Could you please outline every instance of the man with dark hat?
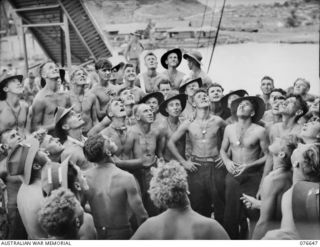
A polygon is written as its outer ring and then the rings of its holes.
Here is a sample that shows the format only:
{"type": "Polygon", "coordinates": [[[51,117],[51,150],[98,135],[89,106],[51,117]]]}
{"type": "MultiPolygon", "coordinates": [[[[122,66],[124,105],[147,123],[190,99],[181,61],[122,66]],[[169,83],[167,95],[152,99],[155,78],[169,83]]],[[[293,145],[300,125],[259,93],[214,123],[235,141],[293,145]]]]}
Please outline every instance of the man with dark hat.
{"type": "Polygon", "coordinates": [[[209,88],[207,87],[212,84],[212,80],[211,79],[201,68],[202,62],[201,64],[202,59],[202,55],[201,54],[199,51],[192,51],[185,53],[183,56],[183,58],[187,60],[189,69],[191,70],[191,73],[188,79],[195,79],[200,77],[201,78],[203,83],[202,87],[206,88],[205,89],[209,88]]]}
{"type": "MultiPolygon", "coordinates": [[[[241,204],[240,199],[242,193],[252,196],[255,196],[258,190],[266,157],[268,144],[266,132],[264,128],[256,124],[263,116],[265,109],[265,105],[262,99],[258,97],[247,96],[234,100],[231,105],[231,111],[236,112],[237,122],[227,126],[225,130],[221,150],[221,156],[228,171],[226,178],[226,202],[225,209],[224,226],[232,239],[244,238],[246,236],[240,236],[239,228],[240,224],[244,222],[242,230],[247,234],[246,229],[247,225],[246,217],[249,217],[251,225],[257,221],[260,213],[256,211],[245,211],[245,207],[241,204]],[[242,209],[244,212],[240,213],[242,209]]],[[[252,226],[250,229],[254,229],[252,226]]]]}
{"type": "Polygon", "coordinates": [[[120,62],[111,68],[111,73],[110,82],[114,85],[122,85],[123,83],[123,69],[125,64],[124,62],[120,62]]]}
{"type": "Polygon", "coordinates": [[[202,80],[201,78],[197,78],[197,79],[190,80],[181,85],[178,92],[186,94],[188,97],[186,106],[183,112],[182,113],[182,117],[185,119],[193,119],[195,114],[195,108],[193,104],[193,96],[196,91],[202,87],[202,80]]]}
{"type": "Polygon", "coordinates": [[[96,96],[91,92],[85,91],[89,85],[87,81],[87,72],[83,68],[77,67],[73,69],[70,75],[71,89],[69,93],[71,103],[73,107],[74,111],[81,114],[82,118],[85,122],[83,129],[83,134],[86,136],[88,132],[94,125],[98,123],[97,111],[98,109],[98,104],[96,96]]]}
{"type": "Polygon", "coordinates": [[[247,91],[241,89],[239,90],[231,91],[231,92],[223,96],[220,101],[222,109],[224,109],[224,113],[223,116],[221,116],[228,124],[233,123],[236,121],[236,113],[233,113],[232,115],[231,108],[231,103],[235,100],[241,97],[248,95],[247,91]]]}
{"type": "Polygon", "coordinates": [[[22,75],[16,75],[14,76],[8,76],[1,79],[0,84],[0,131],[8,129],[16,128],[19,132],[19,133],[23,135],[30,131],[27,125],[27,120],[29,112],[29,107],[26,102],[21,100],[24,90],[22,82],[22,75]]]}
{"type": "MultiPolygon", "coordinates": [[[[159,112],[165,117],[165,121],[161,123],[160,127],[163,131],[166,139],[166,146],[164,150],[164,161],[168,162],[173,159],[176,159],[167,146],[169,139],[178,128],[182,124],[179,118],[181,114],[186,106],[187,100],[187,95],[183,94],[179,94],[171,92],[168,95],[168,99],[161,103],[159,107],[159,112]]],[[[185,135],[177,141],[177,145],[178,151],[181,156],[185,158],[185,148],[186,144],[185,135]]]]}
{"type": "Polygon", "coordinates": [[[54,114],[55,110],[58,106],[65,107],[71,107],[70,97],[64,92],[59,91],[58,79],[60,79],[60,75],[58,66],[53,62],[45,62],[40,68],[40,76],[44,79],[46,83],[44,87],[39,92],[34,99],[32,106],[31,130],[32,132],[41,128],[47,129],[51,134],[54,127],[54,114]]]}
{"type": "Polygon", "coordinates": [[[169,50],[161,56],[161,65],[166,69],[163,73],[164,77],[171,82],[172,88],[178,90],[180,86],[183,81],[185,74],[177,69],[177,68],[180,64],[182,59],[182,53],[181,49],[177,48],[169,50]]]}
{"type": "Polygon", "coordinates": [[[83,146],[86,139],[82,134],[82,127],[84,123],[83,119],[81,118],[81,114],[77,113],[71,108],[65,109],[67,108],[57,107],[55,115],[55,130],[59,138],[61,143],[63,144],[65,148],[61,155],[61,161],[70,156],[71,163],[72,162],[81,168],[81,170],[86,170],[93,165],[89,162],[88,162],[83,153],[83,146]]]}
{"type": "Polygon", "coordinates": [[[205,90],[199,88],[194,95],[194,104],[196,108],[195,120],[187,120],[181,124],[178,128],[172,135],[168,143],[168,147],[177,160],[188,170],[188,179],[190,194],[191,207],[200,214],[207,217],[211,217],[213,210],[215,218],[219,223],[223,224],[224,200],[224,179],[226,172],[219,154],[219,148],[221,144],[221,138],[225,123],[221,118],[210,113],[210,104],[208,96],[205,90]],[[191,144],[190,159],[186,160],[178,151],[177,143],[185,134],[189,135],[191,144]],[[212,210],[212,203],[214,207],[212,210]]]}
{"type": "Polygon", "coordinates": [[[160,113],[158,112],[159,110],[159,105],[164,101],[164,97],[162,93],[158,92],[154,92],[146,95],[139,101],[139,104],[143,104],[142,103],[149,105],[154,114],[154,118],[153,127],[155,127],[159,126],[164,119],[160,113]]]}

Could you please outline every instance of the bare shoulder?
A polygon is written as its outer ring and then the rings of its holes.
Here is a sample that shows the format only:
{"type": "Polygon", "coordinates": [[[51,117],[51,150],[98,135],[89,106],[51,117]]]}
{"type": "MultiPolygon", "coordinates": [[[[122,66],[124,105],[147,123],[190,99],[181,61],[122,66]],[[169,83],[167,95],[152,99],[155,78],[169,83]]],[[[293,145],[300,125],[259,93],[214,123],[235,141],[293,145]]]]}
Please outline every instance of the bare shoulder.
{"type": "Polygon", "coordinates": [[[209,218],[201,216],[196,224],[196,229],[198,229],[198,234],[201,234],[201,236],[197,236],[201,239],[220,239],[225,240],[230,238],[224,229],[216,220],[209,218]]]}
{"type": "Polygon", "coordinates": [[[226,125],[224,120],[219,116],[213,115],[211,115],[209,122],[212,123],[219,125],[219,126],[226,125]]]}

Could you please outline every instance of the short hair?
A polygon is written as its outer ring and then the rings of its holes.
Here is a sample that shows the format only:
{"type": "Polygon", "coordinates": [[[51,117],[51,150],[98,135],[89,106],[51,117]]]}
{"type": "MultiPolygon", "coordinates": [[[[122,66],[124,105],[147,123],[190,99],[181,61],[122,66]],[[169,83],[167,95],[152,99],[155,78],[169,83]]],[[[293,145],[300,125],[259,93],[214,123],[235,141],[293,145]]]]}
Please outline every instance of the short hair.
{"type": "Polygon", "coordinates": [[[210,84],[208,88],[207,89],[207,93],[208,93],[210,88],[215,87],[220,87],[223,93],[224,89],[221,84],[215,82],[211,84],[210,84]]]}
{"type": "Polygon", "coordinates": [[[205,89],[201,88],[197,89],[199,90],[196,90],[193,96],[194,99],[196,95],[197,94],[202,92],[205,93],[207,96],[207,91],[205,89]]]}
{"type": "Polygon", "coordinates": [[[84,154],[88,161],[92,162],[96,162],[94,163],[101,161],[105,156],[105,152],[104,148],[105,138],[100,134],[95,135],[91,136],[85,141],[83,149],[84,154]]]}
{"type": "Polygon", "coordinates": [[[305,100],[303,100],[303,98],[299,95],[298,95],[291,94],[287,95],[286,99],[293,97],[296,98],[297,103],[298,101],[299,107],[303,112],[301,115],[297,116],[296,121],[299,119],[308,112],[308,108],[309,109],[307,104],[305,100]]]}
{"type": "Polygon", "coordinates": [[[110,61],[105,57],[102,57],[98,59],[95,63],[95,68],[96,70],[103,69],[111,69],[112,67],[112,65],[110,61]]]}
{"type": "Polygon", "coordinates": [[[74,77],[76,73],[76,72],[82,70],[87,76],[88,74],[85,68],[77,66],[75,67],[74,67],[70,75],[70,81],[73,82],[74,77]]]}
{"type": "Polygon", "coordinates": [[[126,90],[130,91],[131,90],[125,87],[123,87],[118,91],[117,96],[119,96],[120,98],[121,93],[126,90]]]}
{"type": "Polygon", "coordinates": [[[65,144],[64,143],[67,139],[68,135],[68,131],[64,129],[63,128],[64,123],[65,125],[67,118],[68,120],[69,113],[66,114],[66,115],[61,118],[59,122],[55,125],[55,133],[57,137],[58,137],[61,144],[65,144]]]}
{"type": "Polygon", "coordinates": [[[291,160],[291,156],[294,150],[297,148],[298,144],[298,143],[302,143],[303,141],[302,139],[295,135],[292,134],[288,136],[285,136],[280,140],[285,142],[285,147],[286,151],[285,162],[286,166],[284,167],[287,169],[291,169],[292,167],[291,160]]]}
{"type": "Polygon", "coordinates": [[[303,153],[303,157],[305,162],[303,162],[302,167],[303,174],[309,179],[309,181],[315,182],[319,182],[320,180],[320,144],[318,143],[310,145],[308,149],[303,153]]]}
{"type": "Polygon", "coordinates": [[[0,132],[0,143],[3,143],[3,136],[4,134],[13,130],[15,129],[12,128],[7,128],[1,131],[0,132]]]}
{"type": "Polygon", "coordinates": [[[45,65],[49,63],[53,63],[56,64],[54,61],[50,60],[47,61],[43,63],[39,66],[39,75],[41,79],[42,77],[43,69],[45,65]]]}
{"type": "Polygon", "coordinates": [[[117,101],[124,102],[120,99],[121,98],[117,96],[117,97],[111,99],[108,103],[106,107],[106,113],[109,118],[111,118],[110,116],[111,106],[113,102],[117,101]]]}
{"type": "Polygon", "coordinates": [[[280,93],[284,96],[286,96],[287,92],[286,94],[286,91],[280,88],[275,88],[271,90],[271,93],[275,92],[279,92],[280,93]]]}
{"type": "Polygon", "coordinates": [[[133,65],[134,64],[128,63],[124,65],[123,70],[124,72],[126,69],[126,68],[130,67],[135,69],[135,66],[133,65]]]}
{"type": "Polygon", "coordinates": [[[188,202],[187,196],[188,192],[187,172],[185,170],[177,161],[173,160],[167,163],[159,163],[157,168],[152,168],[152,172],[153,176],[150,182],[150,187],[148,191],[151,199],[157,207],[161,208],[180,207],[186,206],[188,202]]]}
{"type": "Polygon", "coordinates": [[[144,61],[145,60],[147,56],[154,56],[156,59],[157,57],[154,53],[150,51],[149,53],[148,51],[144,57],[144,61]]]}
{"type": "Polygon", "coordinates": [[[53,191],[52,191],[51,195],[45,199],[44,203],[41,208],[38,214],[38,219],[41,226],[49,235],[54,236],[61,237],[68,236],[69,238],[69,233],[72,232],[76,234],[78,230],[76,223],[76,210],[78,202],[74,194],[68,189],[62,187],[58,189],[53,191]]]}
{"type": "Polygon", "coordinates": [[[160,89],[160,85],[170,85],[171,88],[172,86],[172,85],[170,81],[168,79],[162,78],[158,84],[157,88],[158,86],[158,89],[160,89]]]}
{"type": "Polygon", "coordinates": [[[298,78],[294,81],[293,85],[295,86],[295,85],[298,81],[302,81],[306,84],[308,89],[310,89],[310,82],[304,78],[298,78]]]}
{"type": "Polygon", "coordinates": [[[261,83],[263,80],[268,80],[272,81],[273,84],[274,82],[273,78],[269,77],[271,76],[265,76],[261,79],[261,83]]]}

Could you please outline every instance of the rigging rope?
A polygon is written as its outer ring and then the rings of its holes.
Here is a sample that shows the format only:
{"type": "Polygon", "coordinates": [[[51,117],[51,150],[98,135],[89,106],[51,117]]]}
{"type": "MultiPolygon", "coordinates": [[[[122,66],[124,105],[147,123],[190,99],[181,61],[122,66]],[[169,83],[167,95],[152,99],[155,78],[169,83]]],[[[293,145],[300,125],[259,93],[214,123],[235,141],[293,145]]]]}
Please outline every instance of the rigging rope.
{"type": "Polygon", "coordinates": [[[214,41],[212,50],[209,63],[207,73],[208,73],[210,68],[213,56],[214,51],[218,37],[219,32],[221,23],[224,10],[225,6],[226,0],[224,0],[222,8],[220,17],[218,25],[217,30],[214,41]]]}

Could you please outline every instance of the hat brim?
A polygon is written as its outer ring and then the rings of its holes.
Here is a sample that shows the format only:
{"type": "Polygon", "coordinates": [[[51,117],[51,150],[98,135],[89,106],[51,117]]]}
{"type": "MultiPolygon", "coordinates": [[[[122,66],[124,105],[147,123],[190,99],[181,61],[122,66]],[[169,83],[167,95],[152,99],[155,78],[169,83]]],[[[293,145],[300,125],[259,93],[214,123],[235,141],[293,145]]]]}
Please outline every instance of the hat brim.
{"type": "Polygon", "coordinates": [[[163,54],[160,60],[161,61],[161,65],[166,69],[168,69],[168,65],[166,63],[167,57],[172,53],[173,53],[177,54],[178,58],[178,63],[176,67],[178,67],[180,64],[182,60],[182,52],[179,48],[175,48],[175,49],[170,50],[163,54]]]}
{"type": "Polygon", "coordinates": [[[23,78],[23,76],[21,75],[14,75],[3,79],[2,81],[1,79],[0,86],[0,93],[7,93],[3,91],[3,88],[6,87],[7,83],[12,80],[17,79],[21,82],[22,82],[23,78]]]}
{"type": "Polygon", "coordinates": [[[119,63],[110,69],[112,70],[116,70],[118,72],[120,70],[121,66],[125,65],[123,64],[125,63],[121,62],[119,63]]]}
{"type": "Polygon", "coordinates": [[[200,77],[189,81],[181,86],[179,89],[179,93],[182,94],[185,92],[186,86],[187,86],[192,83],[195,82],[199,83],[198,84],[200,89],[202,86],[202,80],[200,77]]]}
{"type": "Polygon", "coordinates": [[[248,100],[253,104],[254,108],[255,114],[252,118],[252,122],[256,123],[263,117],[265,110],[265,105],[264,101],[260,97],[252,96],[245,96],[247,97],[242,97],[235,100],[231,103],[231,112],[233,116],[237,119],[237,115],[236,117],[238,107],[241,102],[245,100],[248,100]]]}
{"type": "Polygon", "coordinates": [[[181,111],[182,113],[184,109],[185,109],[187,101],[188,96],[184,94],[178,94],[174,96],[169,98],[163,102],[161,104],[159,107],[159,111],[163,116],[168,117],[169,115],[167,111],[166,110],[167,106],[170,101],[178,99],[181,103],[182,110],[181,111]]]}
{"type": "Polygon", "coordinates": [[[164,97],[162,93],[158,92],[154,92],[149,94],[148,94],[143,97],[139,102],[138,104],[146,103],[146,101],[147,101],[151,98],[156,98],[158,101],[159,106],[164,100],[164,97]]]}
{"type": "Polygon", "coordinates": [[[30,145],[30,148],[25,161],[24,172],[24,179],[23,179],[25,184],[30,184],[31,175],[32,171],[32,167],[34,162],[34,159],[39,149],[40,145],[39,141],[36,139],[32,137],[28,138],[24,141],[29,145],[30,145]]]}
{"type": "Polygon", "coordinates": [[[195,61],[200,65],[202,65],[201,61],[199,60],[194,56],[188,53],[185,53],[183,56],[183,58],[187,60],[189,58],[193,59],[195,61]]]}
{"type": "Polygon", "coordinates": [[[60,118],[55,118],[55,125],[57,125],[70,111],[74,108],[72,107],[68,108],[66,108],[61,115],[61,116],[58,117],[60,118]]]}
{"type": "Polygon", "coordinates": [[[228,108],[228,100],[229,96],[236,94],[237,95],[240,97],[244,97],[247,93],[248,96],[248,92],[245,90],[241,89],[239,90],[233,91],[223,96],[220,101],[222,106],[222,108],[228,108]]]}

